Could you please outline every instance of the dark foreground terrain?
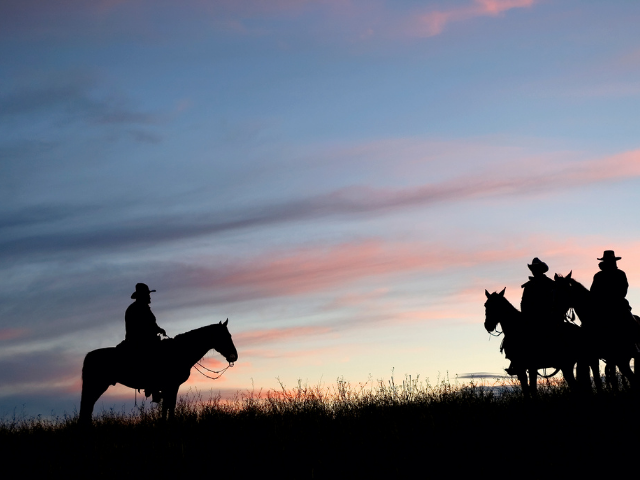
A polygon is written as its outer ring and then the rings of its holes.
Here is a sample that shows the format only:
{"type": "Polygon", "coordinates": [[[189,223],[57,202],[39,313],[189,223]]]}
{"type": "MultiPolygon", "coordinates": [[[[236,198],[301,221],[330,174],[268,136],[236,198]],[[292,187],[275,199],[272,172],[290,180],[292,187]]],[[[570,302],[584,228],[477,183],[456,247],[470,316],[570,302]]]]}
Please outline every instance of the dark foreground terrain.
{"type": "Polygon", "coordinates": [[[182,399],[174,422],[160,422],[157,408],[143,407],[132,413],[98,412],[92,430],[81,430],[73,416],[54,420],[5,418],[0,426],[0,448],[5,468],[17,467],[22,474],[37,473],[89,478],[115,476],[157,478],[202,474],[217,478],[251,478],[255,477],[300,478],[395,478],[408,475],[424,478],[437,476],[554,477],[569,475],[609,475],[631,468],[635,473],[640,445],[640,397],[624,386],[617,392],[610,389],[598,395],[573,395],[562,383],[544,385],[537,400],[526,400],[513,385],[451,387],[447,382],[434,387],[407,381],[401,386],[379,383],[377,387],[354,388],[342,381],[334,389],[302,388],[262,396],[241,394],[233,403],[214,398],[204,401],[197,393],[182,399]]]}

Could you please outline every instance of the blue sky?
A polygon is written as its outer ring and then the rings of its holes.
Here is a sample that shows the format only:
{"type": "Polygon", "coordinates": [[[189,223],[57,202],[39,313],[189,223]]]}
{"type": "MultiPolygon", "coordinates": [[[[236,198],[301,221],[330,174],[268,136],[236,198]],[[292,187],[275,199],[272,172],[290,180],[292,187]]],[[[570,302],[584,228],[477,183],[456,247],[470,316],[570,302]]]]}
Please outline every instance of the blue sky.
{"type": "MultiPolygon", "coordinates": [[[[517,306],[534,255],[548,262],[552,272],[569,273],[589,286],[603,249],[615,249],[631,282],[629,301],[637,305],[640,263],[636,210],[639,189],[640,9],[635,3],[515,0],[407,1],[195,0],[183,2],[117,1],[7,1],[0,6],[0,345],[0,414],[23,405],[29,412],[70,411],[79,404],[81,360],[88,350],[115,345],[124,335],[124,311],[137,281],[157,289],[151,308],[170,335],[228,318],[241,360],[215,385],[195,375],[186,386],[232,393],[240,389],[277,386],[276,376],[291,386],[299,380],[332,383],[339,375],[354,382],[407,374],[425,377],[502,371],[506,363],[482,327],[484,292],[507,288],[507,297],[517,306]]],[[[130,390],[114,387],[105,397],[105,406],[133,398],[130,390]]]]}

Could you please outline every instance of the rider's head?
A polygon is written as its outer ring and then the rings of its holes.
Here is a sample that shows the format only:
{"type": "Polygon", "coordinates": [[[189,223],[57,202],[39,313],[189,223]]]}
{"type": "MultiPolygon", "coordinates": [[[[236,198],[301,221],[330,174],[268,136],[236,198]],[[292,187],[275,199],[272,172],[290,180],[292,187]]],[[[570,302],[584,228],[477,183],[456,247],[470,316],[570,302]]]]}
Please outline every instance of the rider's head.
{"type": "Polygon", "coordinates": [[[601,261],[599,265],[601,270],[612,269],[617,268],[617,260],[621,260],[621,257],[616,257],[613,250],[605,250],[602,258],[597,259],[601,261]]]}
{"type": "Polygon", "coordinates": [[[541,261],[538,257],[536,257],[532,260],[532,264],[528,264],[528,267],[533,274],[534,276],[538,276],[542,275],[548,271],[549,269],[546,263],[541,261]]]}
{"type": "Polygon", "coordinates": [[[145,302],[145,300],[148,305],[151,301],[151,297],[149,293],[157,291],[155,290],[150,290],[146,284],[142,283],[138,283],[136,286],[136,290],[131,296],[131,298],[141,302],[145,302]]]}

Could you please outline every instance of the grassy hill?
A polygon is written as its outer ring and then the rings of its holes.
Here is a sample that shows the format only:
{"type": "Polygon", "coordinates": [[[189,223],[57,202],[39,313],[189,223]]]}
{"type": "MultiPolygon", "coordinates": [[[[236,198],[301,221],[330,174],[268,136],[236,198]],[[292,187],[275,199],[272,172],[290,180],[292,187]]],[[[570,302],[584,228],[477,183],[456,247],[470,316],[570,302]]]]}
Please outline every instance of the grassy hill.
{"type": "Polygon", "coordinates": [[[434,386],[407,378],[400,386],[390,382],[355,387],[341,380],[332,388],[303,387],[264,394],[240,394],[230,403],[217,398],[203,399],[197,392],[181,398],[174,423],[161,422],[158,409],[144,404],[131,413],[108,411],[96,414],[92,430],[79,429],[75,415],[54,419],[4,419],[0,427],[0,448],[6,464],[18,465],[23,472],[90,477],[194,475],[232,476],[239,479],[260,476],[283,478],[388,478],[410,475],[422,478],[438,475],[554,476],[617,471],[636,465],[640,419],[638,396],[623,384],[619,391],[610,390],[589,396],[572,394],[563,382],[543,383],[537,400],[524,399],[518,387],[508,382],[490,386],[474,384],[454,386],[445,381],[434,386]]]}

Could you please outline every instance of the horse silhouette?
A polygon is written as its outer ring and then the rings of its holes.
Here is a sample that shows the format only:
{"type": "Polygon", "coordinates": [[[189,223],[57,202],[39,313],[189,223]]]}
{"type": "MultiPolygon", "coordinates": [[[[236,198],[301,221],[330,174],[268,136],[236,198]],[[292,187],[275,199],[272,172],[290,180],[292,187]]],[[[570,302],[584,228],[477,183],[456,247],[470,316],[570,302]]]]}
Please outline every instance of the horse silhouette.
{"type": "Polygon", "coordinates": [[[139,354],[134,362],[131,355],[124,349],[115,347],[99,349],[89,352],[85,358],[82,371],[82,393],[79,419],[82,424],[90,424],[94,405],[101,395],[112,385],[119,383],[135,389],[147,388],[152,385],[162,392],[162,419],[174,417],[179,386],[189,378],[191,369],[209,350],[214,349],[223,355],[230,364],[237,360],[238,355],[227,327],[228,321],[203,327],[178,335],[173,339],[161,341],[158,347],[158,353],[152,358],[141,359],[139,354]]]}
{"type": "Polygon", "coordinates": [[[503,348],[506,357],[512,361],[507,373],[517,375],[524,395],[535,395],[537,391],[537,378],[539,369],[551,368],[556,370],[551,376],[560,370],[572,390],[577,390],[578,384],[573,372],[574,366],[585,358],[585,344],[578,326],[564,323],[555,336],[536,332],[524,321],[522,313],[518,310],[504,297],[505,289],[498,293],[490,293],[485,290],[486,299],[485,306],[485,329],[489,332],[495,331],[499,323],[504,334],[503,348]]]}
{"type": "MultiPolygon", "coordinates": [[[[599,359],[606,361],[605,374],[607,381],[613,388],[617,388],[617,381],[615,377],[616,366],[632,385],[636,387],[637,380],[630,366],[631,359],[636,358],[636,365],[640,365],[640,358],[636,344],[637,337],[622,335],[613,329],[611,323],[607,324],[607,319],[598,314],[598,310],[595,306],[590,290],[572,277],[572,271],[566,277],[556,274],[554,278],[557,286],[557,296],[563,298],[576,312],[586,333],[590,354],[589,365],[592,371],[597,391],[602,391],[602,384],[599,367],[599,359]]],[[[634,315],[633,317],[637,324],[640,318],[634,315]]],[[[636,325],[639,330],[640,326],[636,325]]]]}

